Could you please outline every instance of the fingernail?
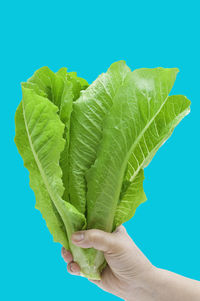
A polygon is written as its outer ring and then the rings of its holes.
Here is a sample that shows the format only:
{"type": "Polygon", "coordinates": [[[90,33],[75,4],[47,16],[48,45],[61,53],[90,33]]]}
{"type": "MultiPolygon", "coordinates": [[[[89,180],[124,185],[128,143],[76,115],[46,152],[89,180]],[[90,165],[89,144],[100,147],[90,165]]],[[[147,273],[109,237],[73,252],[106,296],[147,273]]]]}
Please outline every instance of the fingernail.
{"type": "Polygon", "coordinates": [[[72,238],[71,236],[72,241],[77,242],[82,242],[80,241],[84,240],[84,233],[76,233],[72,234],[72,238]]]}

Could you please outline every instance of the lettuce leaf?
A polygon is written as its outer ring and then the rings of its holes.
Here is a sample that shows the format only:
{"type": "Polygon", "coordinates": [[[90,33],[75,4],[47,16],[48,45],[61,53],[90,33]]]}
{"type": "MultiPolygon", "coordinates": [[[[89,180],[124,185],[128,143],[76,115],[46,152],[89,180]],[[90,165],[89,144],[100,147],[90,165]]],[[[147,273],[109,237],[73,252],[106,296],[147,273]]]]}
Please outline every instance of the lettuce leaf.
{"type": "Polygon", "coordinates": [[[142,183],[144,179],[143,172],[143,168],[149,164],[156,152],[165,141],[169,138],[173,131],[175,127],[182,119],[185,116],[189,113],[189,109],[190,101],[185,97],[181,95],[176,95],[174,96],[169,96],[165,104],[159,113],[144,134],[140,141],[140,147],[132,152],[127,164],[128,168],[127,173],[125,178],[128,183],[127,188],[124,192],[123,196],[117,206],[114,219],[114,228],[127,221],[134,215],[136,209],[142,202],[146,201],[146,196],[143,190],[142,183]]]}
{"type": "Polygon", "coordinates": [[[115,100],[115,96],[122,85],[126,77],[130,70],[123,61],[121,61],[111,65],[111,66],[106,73],[99,76],[86,90],[82,92],[80,97],[73,105],[73,110],[71,118],[70,146],[69,153],[69,185],[70,201],[78,210],[84,214],[86,210],[86,192],[87,188],[85,178],[85,174],[94,162],[96,158],[96,152],[99,145],[99,141],[101,140],[104,121],[112,106],[115,100]]]}
{"type": "Polygon", "coordinates": [[[70,124],[70,120],[72,109],[73,101],[76,101],[80,94],[80,91],[88,87],[87,81],[77,76],[76,72],[67,72],[67,68],[62,68],[56,73],[52,72],[48,67],[42,67],[34,73],[34,74],[28,81],[28,83],[32,83],[36,85],[41,91],[43,91],[47,98],[52,102],[58,107],[60,119],[65,124],[65,128],[64,137],[66,141],[65,147],[61,155],[60,161],[60,165],[62,170],[62,177],[65,189],[63,198],[68,201],[68,191],[69,187],[68,178],[68,158],[69,138],[70,124]]]}

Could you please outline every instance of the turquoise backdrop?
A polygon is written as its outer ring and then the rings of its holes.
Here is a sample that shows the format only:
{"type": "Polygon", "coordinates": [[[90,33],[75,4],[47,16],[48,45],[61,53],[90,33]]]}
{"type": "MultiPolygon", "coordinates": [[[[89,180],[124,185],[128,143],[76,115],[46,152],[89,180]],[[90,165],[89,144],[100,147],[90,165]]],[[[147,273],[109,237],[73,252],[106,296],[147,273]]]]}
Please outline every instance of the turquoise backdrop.
{"type": "Polygon", "coordinates": [[[107,70],[112,62],[124,59],[131,68],[150,67],[178,67],[180,71],[172,93],[185,94],[192,102],[191,112],[176,129],[173,135],[158,152],[149,166],[145,170],[145,189],[148,199],[137,211],[133,219],[126,224],[127,230],[138,246],[155,265],[195,279],[200,280],[200,200],[199,192],[200,180],[199,172],[200,168],[199,157],[200,88],[199,33],[199,13],[197,5],[198,1],[103,1],[36,1],[5,1],[0,5],[1,51],[0,61],[1,73],[1,194],[0,227],[1,231],[0,282],[0,300],[17,300],[88,300],[117,300],[117,297],[105,293],[85,279],[69,275],[60,254],[61,246],[53,242],[40,212],[34,209],[35,201],[34,195],[29,186],[28,174],[14,144],[14,115],[21,98],[20,82],[28,79],[35,70],[43,66],[49,66],[54,72],[64,65],[71,71],[75,71],[91,83],[99,74],[107,70]]]}

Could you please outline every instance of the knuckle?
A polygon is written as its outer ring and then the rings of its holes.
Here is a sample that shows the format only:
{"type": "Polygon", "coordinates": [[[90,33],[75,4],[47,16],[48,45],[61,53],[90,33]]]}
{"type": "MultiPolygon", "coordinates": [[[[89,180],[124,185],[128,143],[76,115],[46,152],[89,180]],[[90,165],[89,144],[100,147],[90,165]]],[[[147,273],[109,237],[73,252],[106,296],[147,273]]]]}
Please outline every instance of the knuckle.
{"type": "Polygon", "coordinates": [[[119,234],[123,234],[127,233],[126,228],[122,225],[120,225],[120,227],[119,225],[113,233],[119,234]]]}
{"type": "Polygon", "coordinates": [[[125,245],[125,241],[123,235],[121,233],[117,233],[114,235],[112,235],[112,240],[111,238],[109,243],[110,245],[110,251],[113,253],[120,253],[124,251],[125,245]]]}
{"type": "Polygon", "coordinates": [[[98,231],[96,230],[89,230],[87,231],[87,235],[86,239],[92,244],[94,244],[96,240],[98,233],[97,235],[98,231]]]}
{"type": "Polygon", "coordinates": [[[120,226],[119,227],[119,231],[122,233],[127,233],[126,228],[122,225],[120,226]]]}

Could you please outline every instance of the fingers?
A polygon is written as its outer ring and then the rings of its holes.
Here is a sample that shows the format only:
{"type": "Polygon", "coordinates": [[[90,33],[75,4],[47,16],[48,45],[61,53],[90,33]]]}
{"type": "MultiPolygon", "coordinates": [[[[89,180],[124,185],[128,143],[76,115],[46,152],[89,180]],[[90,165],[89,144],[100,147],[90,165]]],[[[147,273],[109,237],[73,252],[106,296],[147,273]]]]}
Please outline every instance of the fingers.
{"type": "MultiPolygon", "coordinates": [[[[72,235],[71,238],[72,243],[82,248],[94,248],[98,250],[103,251],[106,259],[109,265],[114,267],[117,263],[118,266],[120,264],[119,260],[126,251],[127,249],[127,238],[128,236],[124,227],[120,226],[112,233],[108,233],[100,230],[94,229],[82,231],[77,232],[72,235]]],[[[62,256],[64,260],[68,263],[67,269],[69,273],[76,275],[80,275],[80,268],[77,263],[73,261],[73,257],[71,253],[63,248],[62,249],[62,256]]],[[[91,281],[101,287],[102,281],[91,281]]]]}
{"type": "Polygon", "coordinates": [[[106,253],[112,253],[112,252],[116,253],[120,252],[123,248],[123,244],[122,239],[120,239],[125,233],[125,228],[123,227],[118,227],[115,232],[111,233],[109,233],[99,230],[96,229],[77,232],[72,235],[71,239],[74,244],[83,248],[90,248],[92,247],[98,250],[102,251],[106,253]]]}
{"type": "Polygon", "coordinates": [[[63,258],[66,263],[70,263],[72,260],[73,262],[73,258],[71,253],[63,247],[62,246],[61,254],[63,258]]]}
{"type": "Polygon", "coordinates": [[[75,262],[72,262],[68,264],[67,267],[67,271],[71,274],[76,275],[80,275],[80,269],[79,265],[75,262]]]}
{"type": "Polygon", "coordinates": [[[63,247],[62,246],[61,254],[65,262],[68,263],[67,267],[67,271],[71,274],[76,275],[80,275],[80,268],[78,264],[74,262],[73,261],[73,257],[70,251],[67,250],[63,247]]]}

